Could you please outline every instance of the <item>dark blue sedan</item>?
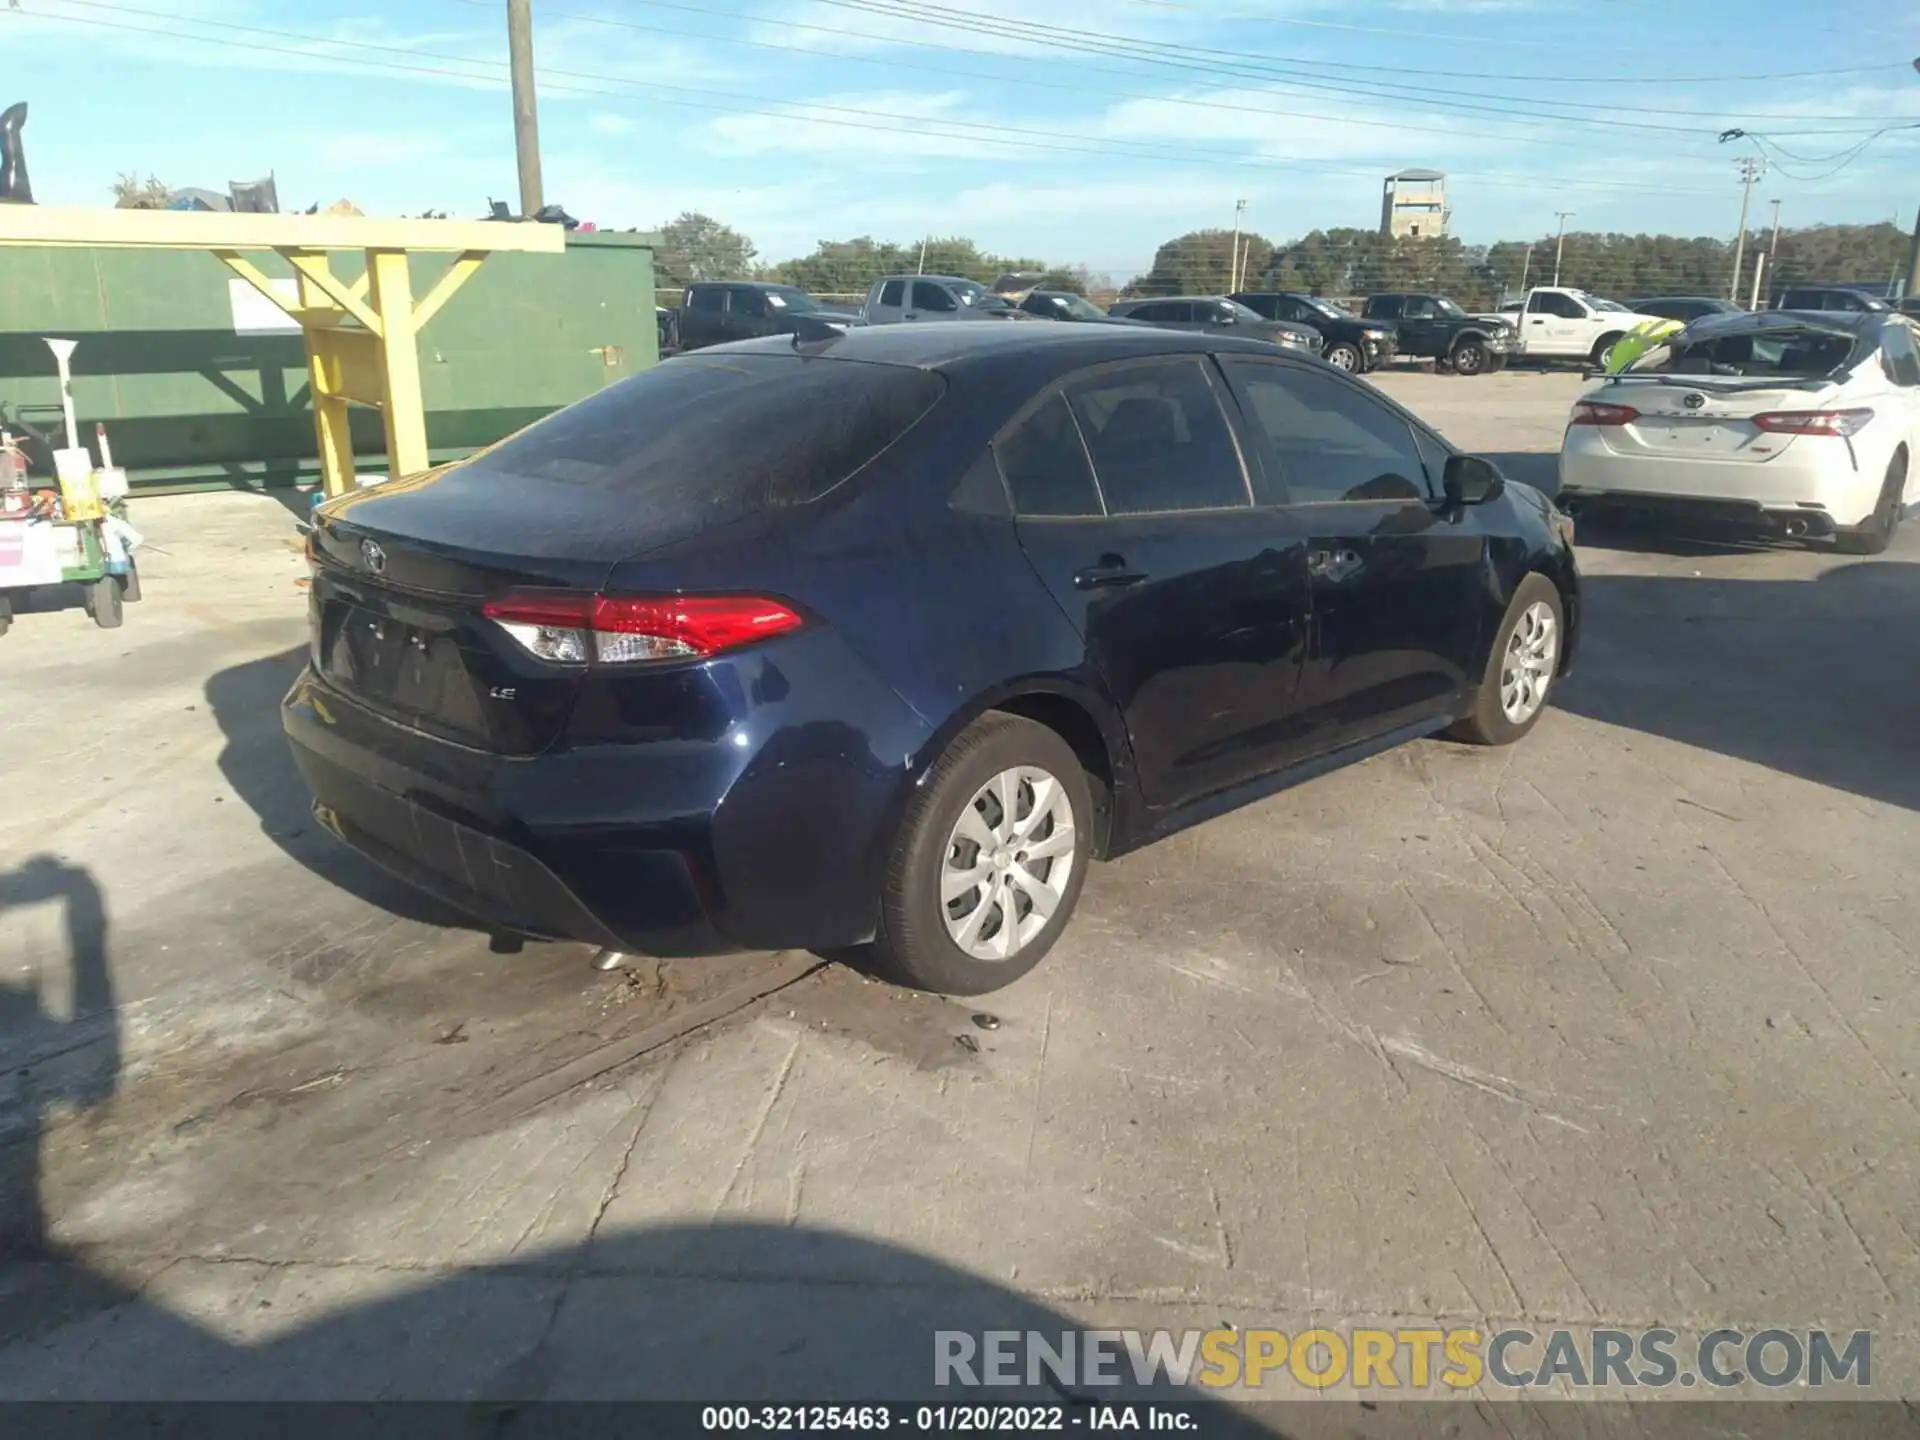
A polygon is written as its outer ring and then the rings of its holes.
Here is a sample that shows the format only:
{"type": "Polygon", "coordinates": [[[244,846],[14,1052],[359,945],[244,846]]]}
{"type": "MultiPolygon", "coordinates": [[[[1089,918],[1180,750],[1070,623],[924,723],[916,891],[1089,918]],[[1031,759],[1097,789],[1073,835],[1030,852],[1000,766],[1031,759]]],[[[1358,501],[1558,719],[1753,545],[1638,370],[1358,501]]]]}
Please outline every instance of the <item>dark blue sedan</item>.
{"type": "Polygon", "coordinates": [[[866,945],[904,981],[950,994],[991,991],[1035,966],[1065,928],[1091,860],[1108,858],[1300,779],[1434,731],[1495,745],[1524,736],[1571,659],[1580,604],[1570,522],[1538,493],[1464,454],[1360,380],[1258,343],[1143,326],[904,326],[750,341],[679,357],[573,405],[465,462],[338,499],[316,512],[310,667],[284,702],[285,727],[323,823],[351,846],[500,930],[664,955],[866,945]]]}

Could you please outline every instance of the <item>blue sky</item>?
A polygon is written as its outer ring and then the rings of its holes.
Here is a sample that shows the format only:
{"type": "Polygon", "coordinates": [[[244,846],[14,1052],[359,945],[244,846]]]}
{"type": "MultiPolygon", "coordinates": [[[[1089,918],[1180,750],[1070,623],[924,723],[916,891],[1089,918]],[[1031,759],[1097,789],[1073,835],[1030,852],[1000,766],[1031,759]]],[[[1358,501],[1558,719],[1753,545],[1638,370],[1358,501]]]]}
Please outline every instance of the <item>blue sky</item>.
{"type": "MultiPolygon", "coordinates": [[[[1775,165],[1754,195],[1757,218],[1779,197],[1785,224],[1913,219],[1920,188],[1920,128],[1886,135],[1847,157],[1876,125],[1920,121],[1920,8],[1905,0],[1859,0],[1816,6],[1773,0],[791,0],[533,0],[547,197],[605,228],[646,227],[693,208],[743,229],[769,261],[804,252],[819,238],[966,233],[987,247],[1124,276],[1147,265],[1157,242],[1192,228],[1228,224],[1244,198],[1250,226],[1277,240],[1319,227],[1376,223],[1382,175],[1415,164],[1448,170],[1455,231],[1471,242],[1549,234],[1566,209],[1569,228],[1730,235],[1738,218],[1737,145],[1716,143],[1729,125],[1768,136],[1775,165]],[[1701,79],[1846,69],[1852,73],[1702,83],[1701,79]]],[[[7,0],[0,7],[1,104],[29,100],[28,162],[42,204],[105,204],[115,175],[131,170],[210,188],[276,171],[284,206],[350,198],[369,213],[483,213],[488,196],[516,197],[502,0],[7,0]]]]}

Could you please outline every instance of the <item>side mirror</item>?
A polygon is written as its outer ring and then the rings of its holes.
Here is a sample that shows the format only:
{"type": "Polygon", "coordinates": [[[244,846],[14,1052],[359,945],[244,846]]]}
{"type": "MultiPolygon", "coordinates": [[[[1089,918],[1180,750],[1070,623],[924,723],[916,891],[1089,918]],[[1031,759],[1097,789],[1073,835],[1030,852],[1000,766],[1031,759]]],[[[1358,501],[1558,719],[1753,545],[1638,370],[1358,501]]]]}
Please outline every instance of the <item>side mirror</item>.
{"type": "Polygon", "coordinates": [[[1443,487],[1448,504],[1458,506],[1485,503],[1499,496],[1504,488],[1504,478],[1492,463],[1478,455],[1454,454],[1447,459],[1443,472],[1443,487]]]}

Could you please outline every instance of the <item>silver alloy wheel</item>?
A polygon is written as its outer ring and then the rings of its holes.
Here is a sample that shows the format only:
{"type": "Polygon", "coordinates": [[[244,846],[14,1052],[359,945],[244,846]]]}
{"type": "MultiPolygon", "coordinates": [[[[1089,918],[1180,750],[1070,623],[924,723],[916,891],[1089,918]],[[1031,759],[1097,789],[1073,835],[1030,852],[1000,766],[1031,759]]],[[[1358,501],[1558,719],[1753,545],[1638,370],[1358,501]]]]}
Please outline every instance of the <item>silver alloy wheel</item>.
{"type": "Polygon", "coordinates": [[[1324,358],[1336,368],[1351,373],[1359,370],[1359,352],[1353,347],[1343,342],[1334,345],[1327,350],[1324,358]]]}
{"type": "Polygon", "coordinates": [[[1513,628],[1503,660],[1500,695],[1503,712],[1510,723],[1521,726],[1531,719],[1544,703],[1547,691],[1555,672],[1558,653],[1557,621],[1550,604],[1537,600],[1524,611],[1513,628]]]}
{"type": "Polygon", "coordinates": [[[1077,858],[1074,816],[1064,785],[1044,768],[1021,766],[997,774],[980,787],[964,807],[948,839],[940,871],[940,901],[949,936],[962,951],[977,960],[1009,960],[1046,930],[1064,896],[1077,858]]]}

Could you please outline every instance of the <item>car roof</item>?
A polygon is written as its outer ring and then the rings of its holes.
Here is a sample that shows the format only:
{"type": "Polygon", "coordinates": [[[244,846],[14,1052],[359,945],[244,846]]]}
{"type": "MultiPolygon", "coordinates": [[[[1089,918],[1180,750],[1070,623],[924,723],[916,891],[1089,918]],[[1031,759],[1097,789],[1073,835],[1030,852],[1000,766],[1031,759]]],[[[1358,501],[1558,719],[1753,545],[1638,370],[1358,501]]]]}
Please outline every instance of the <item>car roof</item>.
{"type": "Polygon", "coordinates": [[[689,288],[697,288],[705,286],[723,286],[745,288],[793,290],[802,290],[802,286],[786,282],[773,282],[742,279],[744,280],[714,280],[689,282],[689,288]]]}
{"type": "Polygon", "coordinates": [[[1701,317],[1690,324],[1686,333],[1693,338],[1744,332],[1763,332],[1767,330],[1813,327],[1833,331],[1863,332],[1886,323],[1889,317],[1885,312],[1783,310],[1724,312],[1701,317]]]}
{"type": "Polygon", "coordinates": [[[1642,296],[1631,302],[1636,304],[1674,302],[1701,303],[1718,305],[1731,303],[1716,297],[1693,295],[1666,294],[1642,296]]]}
{"type": "Polygon", "coordinates": [[[1128,305],[1148,303],[1216,301],[1230,297],[1223,294],[1195,294],[1137,297],[1131,297],[1114,303],[1128,305]]]}
{"type": "MultiPolygon", "coordinates": [[[[849,328],[835,338],[806,344],[806,355],[941,370],[1018,358],[1037,359],[1057,358],[1061,370],[1137,356],[1239,350],[1270,357],[1277,351],[1263,342],[1149,327],[1087,326],[1010,320],[973,323],[938,322],[849,328]]],[[[725,352],[791,353],[796,347],[791,337],[775,336],[709,347],[696,353],[709,356],[725,352]]]]}
{"type": "Polygon", "coordinates": [[[966,277],[940,274],[894,274],[880,277],[874,284],[881,284],[896,280],[910,280],[919,279],[945,283],[981,284],[966,277]]]}

